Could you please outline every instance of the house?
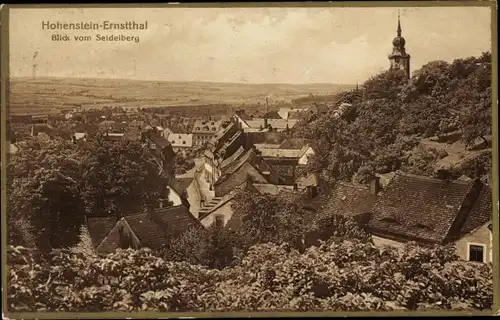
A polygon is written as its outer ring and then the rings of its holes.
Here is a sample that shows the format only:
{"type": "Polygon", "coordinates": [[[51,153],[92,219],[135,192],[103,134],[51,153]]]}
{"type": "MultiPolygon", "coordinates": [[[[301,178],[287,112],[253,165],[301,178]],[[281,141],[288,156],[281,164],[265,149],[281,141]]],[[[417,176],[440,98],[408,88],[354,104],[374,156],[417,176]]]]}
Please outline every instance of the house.
{"type": "Polygon", "coordinates": [[[9,119],[9,122],[12,124],[32,124],[32,115],[11,115],[9,119]]]}
{"type": "Polygon", "coordinates": [[[10,142],[9,147],[7,151],[8,154],[13,154],[17,153],[17,152],[19,149],[15,144],[11,143],[10,142]]]}
{"type": "Polygon", "coordinates": [[[250,146],[238,123],[235,120],[230,122],[227,122],[222,125],[220,131],[215,134],[207,143],[207,149],[204,153],[204,173],[205,179],[213,188],[213,184],[218,180],[222,173],[222,169],[246,151],[250,146]]]}
{"type": "Polygon", "coordinates": [[[220,227],[230,227],[235,228],[238,224],[234,222],[238,220],[237,217],[233,217],[234,213],[232,205],[237,194],[243,190],[250,190],[257,193],[257,190],[253,188],[251,184],[244,182],[232,190],[228,193],[221,197],[216,197],[204,205],[198,213],[198,219],[205,228],[208,228],[214,225],[220,227]]]}
{"type": "Polygon", "coordinates": [[[484,185],[480,193],[478,198],[460,231],[459,238],[455,243],[457,254],[460,258],[467,261],[488,262],[493,262],[493,240],[492,227],[493,203],[491,186],[487,185],[484,185]]]}
{"type": "Polygon", "coordinates": [[[87,134],[88,133],[82,132],[76,132],[73,137],[74,142],[75,141],[82,140],[86,140],[87,134]]]}
{"type": "Polygon", "coordinates": [[[455,240],[477,200],[483,184],[477,179],[468,181],[457,180],[453,181],[436,179],[397,172],[377,198],[371,211],[371,216],[366,227],[368,232],[372,234],[374,243],[378,245],[388,244],[398,246],[402,243],[412,241],[422,245],[446,244],[455,240]]]}
{"type": "Polygon", "coordinates": [[[174,133],[171,129],[167,128],[163,130],[162,135],[164,138],[168,138],[169,135],[174,133]]]}
{"type": "Polygon", "coordinates": [[[290,119],[292,114],[294,114],[302,112],[307,110],[307,108],[292,108],[284,107],[279,109],[278,113],[282,119],[288,120],[290,119]]]}
{"type": "Polygon", "coordinates": [[[198,146],[202,145],[207,142],[221,129],[222,121],[205,120],[199,119],[194,122],[192,131],[193,139],[193,145],[198,146]]]}
{"type": "Polygon", "coordinates": [[[106,132],[102,135],[105,140],[110,141],[120,141],[124,139],[125,134],[123,133],[110,132],[106,132]]]}
{"type": "Polygon", "coordinates": [[[175,153],[170,142],[166,139],[161,136],[161,133],[151,126],[147,126],[141,133],[141,140],[146,147],[151,151],[161,165],[162,168],[167,172],[169,176],[174,176],[174,171],[175,153]]]}
{"type": "MultiPolygon", "coordinates": [[[[177,179],[166,174],[161,177],[166,178],[169,191],[168,198],[167,200],[173,204],[174,206],[183,205],[189,208],[190,206],[188,199],[187,189],[191,183],[192,179],[187,184],[185,179],[183,180],[177,179]]],[[[160,174],[164,172],[161,170],[160,174]]]]}
{"type": "Polygon", "coordinates": [[[221,175],[213,185],[216,197],[222,196],[228,193],[236,187],[248,181],[259,184],[284,184],[284,182],[281,178],[262,158],[253,148],[251,148],[241,154],[238,158],[224,166],[222,166],[221,175]]]}
{"type": "Polygon", "coordinates": [[[338,181],[329,191],[329,196],[322,206],[318,217],[318,221],[330,218],[336,216],[341,216],[353,218],[362,225],[366,224],[381,188],[380,183],[378,178],[374,178],[369,185],[360,184],[349,182],[344,182],[338,181]]]}
{"type": "Polygon", "coordinates": [[[241,126],[244,131],[248,130],[252,131],[257,130],[266,130],[273,131],[284,132],[288,131],[294,127],[298,120],[294,119],[294,120],[260,118],[252,118],[248,119],[247,117],[243,117],[243,113],[241,112],[236,114],[236,117],[241,126]]]}
{"type": "MultiPolygon", "coordinates": [[[[171,144],[174,152],[176,153],[180,152],[185,153],[185,152],[193,147],[193,135],[191,134],[186,134],[170,133],[165,137],[171,144]]],[[[165,133],[165,131],[162,132],[165,133]]]]}
{"type": "Polygon", "coordinates": [[[30,126],[31,133],[30,135],[34,137],[41,135],[39,134],[44,134],[48,136],[48,137],[52,137],[56,136],[57,132],[56,131],[52,126],[45,123],[35,123],[30,126]]]}
{"type": "Polygon", "coordinates": [[[47,115],[33,115],[32,118],[32,123],[35,124],[47,124],[48,122],[49,116],[47,115]]]}
{"type": "Polygon", "coordinates": [[[300,174],[309,163],[310,157],[314,155],[313,143],[311,141],[303,139],[287,139],[282,142],[278,148],[260,148],[258,149],[261,153],[263,159],[290,184],[295,182],[300,176],[300,174]]]}
{"type": "Polygon", "coordinates": [[[259,145],[273,145],[273,147],[276,145],[281,145],[288,137],[287,133],[282,132],[278,132],[272,131],[274,132],[245,132],[246,139],[252,144],[256,146],[259,145]]]}
{"type": "Polygon", "coordinates": [[[137,213],[124,216],[120,218],[114,217],[87,218],[87,226],[92,242],[93,246],[98,254],[106,254],[113,253],[116,249],[120,248],[124,249],[129,248],[139,249],[140,248],[148,248],[156,250],[169,243],[171,239],[177,237],[191,228],[202,228],[201,224],[191,215],[186,207],[181,205],[157,209],[151,212],[137,213]]]}
{"type": "Polygon", "coordinates": [[[267,183],[252,183],[252,185],[259,193],[263,194],[276,195],[283,192],[293,192],[297,191],[297,186],[295,185],[278,185],[267,183]]]}

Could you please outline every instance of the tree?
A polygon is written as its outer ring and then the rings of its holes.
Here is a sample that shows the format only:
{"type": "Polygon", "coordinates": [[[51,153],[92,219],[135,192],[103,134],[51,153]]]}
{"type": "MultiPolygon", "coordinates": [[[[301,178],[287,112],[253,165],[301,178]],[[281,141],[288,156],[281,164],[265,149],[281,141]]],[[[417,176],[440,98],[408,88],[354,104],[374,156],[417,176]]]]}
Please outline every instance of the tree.
{"type": "Polygon", "coordinates": [[[403,71],[386,71],[371,78],[365,82],[362,89],[336,95],[335,101],[353,103],[341,116],[331,112],[325,114],[303,115],[293,135],[318,141],[319,146],[310,164],[310,171],[318,173],[325,179],[332,182],[338,180],[365,182],[376,173],[385,173],[400,169],[409,170],[418,174],[433,175],[432,168],[443,155],[429,151],[413,150],[421,139],[462,130],[462,141],[471,146],[478,137],[488,143],[486,136],[491,135],[491,54],[485,53],[481,56],[455,60],[452,64],[442,61],[434,61],[422,66],[408,83],[403,71]]]}
{"type": "Polygon", "coordinates": [[[18,230],[18,238],[12,233],[11,241],[17,241],[21,238],[31,246],[39,246],[44,251],[48,251],[53,247],[70,246],[77,242],[79,228],[84,216],[84,207],[79,188],[79,178],[82,172],[80,160],[78,156],[76,147],[68,141],[59,139],[51,140],[33,138],[19,144],[19,151],[12,155],[9,162],[7,171],[8,179],[7,183],[9,208],[8,217],[9,224],[8,229],[14,231],[18,230]]]}
{"type": "Polygon", "coordinates": [[[230,231],[212,227],[207,229],[192,228],[183,233],[178,237],[171,240],[169,244],[159,250],[159,255],[169,261],[184,261],[192,264],[205,266],[210,268],[221,269],[231,265],[235,258],[235,253],[233,249],[235,248],[234,237],[230,231]]]}
{"type": "Polygon", "coordinates": [[[8,219],[9,241],[14,244],[22,243],[31,247],[37,247],[46,253],[52,248],[73,247],[77,242],[85,216],[105,216],[131,213],[158,206],[158,200],[168,198],[167,181],[159,175],[160,169],[153,156],[137,142],[110,142],[98,139],[90,140],[85,143],[77,144],[61,139],[46,140],[36,137],[19,144],[19,151],[11,156],[8,166],[8,198],[9,206],[8,219]]]}
{"type": "Polygon", "coordinates": [[[249,191],[243,191],[237,195],[232,205],[234,214],[240,216],[242,223],[236,232],[236,236],[240,239],[244,239],[245,243],[242,244],[244,250],[255,244],[271,242],[278,244],[285,242],[292,244],[295,248],[302,248],[306,235],[313,229],[313,223],[311,219],[311,213],[301,208],[302,202],[297,195],[286,192],[276,195],[271,195],[256,193],[249,191]]]}
{"type": "Polygon", "coordinates": [[[117,142],[100,139],[94,139],[82,145],[80,153],[84,158],[82,165],[85,172],[82,178],[82,195],[85,202],[88,216],[105,216],[117,213],[124,214],[141,211],[147,208],[153,208],[157,206],[160,199],[168,199],[167,181],[160,176],[160,165],[150,153],[137,141],[122,140],[117,142]]]}

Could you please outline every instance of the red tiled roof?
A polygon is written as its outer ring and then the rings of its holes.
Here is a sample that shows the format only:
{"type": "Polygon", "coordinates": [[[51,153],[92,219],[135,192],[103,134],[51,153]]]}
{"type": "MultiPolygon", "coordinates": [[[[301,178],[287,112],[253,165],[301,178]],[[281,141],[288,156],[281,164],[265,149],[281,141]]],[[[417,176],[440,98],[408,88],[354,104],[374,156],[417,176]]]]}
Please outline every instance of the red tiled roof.
{"type": "Polygon", "coordinates": [[[452,226],[456,220],[463,203],[471,190],[473,182],[455,181],[447,181],[406,174],[398,173],[390,182],[376,202],[372,211],[372,216],[368,224],[368,228],[377,234],[381,233],[428,243],[442,243],[446,238],[452,226]]]}

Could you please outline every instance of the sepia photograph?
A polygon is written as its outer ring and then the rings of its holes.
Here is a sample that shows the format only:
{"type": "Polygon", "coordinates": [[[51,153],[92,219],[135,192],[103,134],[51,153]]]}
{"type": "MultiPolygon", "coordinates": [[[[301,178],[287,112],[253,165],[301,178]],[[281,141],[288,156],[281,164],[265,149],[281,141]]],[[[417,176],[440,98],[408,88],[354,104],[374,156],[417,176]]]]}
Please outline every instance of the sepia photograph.
{"type": "Polygon", "coordinates": [[[427,6],[366,3],[311,4],[180,5],[136,6],[2,6],[2,168],[2,296],[5,314],[12,318],[47,318],[62,312],[67,319],[89,313],[118,312],[158,318],[163,313],[222,313],[251,313],[338,312],[455,312],[493,314],[498,262],[497,118],[496,14],[495,2],[478,2],[461,6],[430,2],[427,6]]]}

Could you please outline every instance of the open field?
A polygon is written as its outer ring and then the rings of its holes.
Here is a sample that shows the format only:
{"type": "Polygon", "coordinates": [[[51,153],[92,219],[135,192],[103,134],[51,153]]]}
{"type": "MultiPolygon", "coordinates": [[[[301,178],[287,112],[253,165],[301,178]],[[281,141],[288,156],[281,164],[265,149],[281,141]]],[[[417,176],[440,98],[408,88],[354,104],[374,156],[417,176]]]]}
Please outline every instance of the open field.
{"type": "Polygon", "coordinates": [[[98,108],[106,106],[143,107],[188,106],[218,104],[228,104],[233,105],[257,103],[264,103],[266,95],[271,101],[290,100],[311,94],[334,94],[343,90],[354,88],[350,85],[322,84],[251,84],[196,82],[172,82],[104,79],[70,78],[13,78],[10,82],[10,112],[16,114],[59,112],[60,109],[78,106],[85,108],[98,108]]]}

